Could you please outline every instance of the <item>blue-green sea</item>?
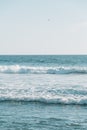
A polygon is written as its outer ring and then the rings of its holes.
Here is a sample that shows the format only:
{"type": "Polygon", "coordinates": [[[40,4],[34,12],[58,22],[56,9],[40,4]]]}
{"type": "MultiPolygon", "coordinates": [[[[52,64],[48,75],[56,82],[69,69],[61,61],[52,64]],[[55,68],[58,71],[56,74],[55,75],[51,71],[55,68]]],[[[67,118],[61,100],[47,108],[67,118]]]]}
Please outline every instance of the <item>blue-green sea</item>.
{"type": "Polygon", "coordinates": [[[0,130],[87,130],[87,55],[0,55],[0,130]]]}

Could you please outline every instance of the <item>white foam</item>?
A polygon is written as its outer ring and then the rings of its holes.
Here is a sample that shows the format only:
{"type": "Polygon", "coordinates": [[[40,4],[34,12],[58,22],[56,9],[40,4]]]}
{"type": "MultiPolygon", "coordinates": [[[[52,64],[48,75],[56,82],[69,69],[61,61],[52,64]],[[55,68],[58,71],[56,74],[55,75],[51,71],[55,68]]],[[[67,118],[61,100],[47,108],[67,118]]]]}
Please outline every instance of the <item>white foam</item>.
{"type": "Polygon", "coordinates": [[[17,73],[21,74],[22,73],[37,74],[74,74],[72,73],[76,74],[74,73],[79,74],[87,74],[87,67],[82,67],[76,66],[72,67],[74,66],[67,67],[61,66],[55,67],[51,67],[37,66],[39,67],[35,66],[36,67],[32,66],[28,66],[16,65],[1,65],[0,68],[0,73],[13,73],[13,74],[17,73]]]}
{"type": "Polygon", "coordinates": [[[51,95],[53,94],[45,92],[41,93],[42,92],[38,93],[36,90],[36,92],[32,92],[31,90],[31,93],[28,89],[26,92],[22,90],[12,89],[13,90],[7,89],[7,91],[1,90],[3,92],[0,92],[0,101],[20,101],[27,102],[25,101],[32,102],[40,102],[50,104],[64,104],[73,105],[71,104],[76,105],[87,105],[87,96],[85,95],[86,96],[82,95],[78,95],[72,94],[74,95],[70,94],[66,95],[65,93],[65,95],[63,94],[51,95]]]}

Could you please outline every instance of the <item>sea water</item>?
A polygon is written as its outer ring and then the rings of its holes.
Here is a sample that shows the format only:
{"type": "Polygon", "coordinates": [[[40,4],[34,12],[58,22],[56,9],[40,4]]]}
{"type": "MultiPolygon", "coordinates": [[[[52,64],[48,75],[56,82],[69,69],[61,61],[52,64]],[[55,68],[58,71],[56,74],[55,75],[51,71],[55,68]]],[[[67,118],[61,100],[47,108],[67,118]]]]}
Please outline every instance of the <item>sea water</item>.
{"type": "Polygon", "coordinates": [[[1,55],[0,58],[0,130],[87,130],[87,56],[85,55],[5,55],[1,55]]]}

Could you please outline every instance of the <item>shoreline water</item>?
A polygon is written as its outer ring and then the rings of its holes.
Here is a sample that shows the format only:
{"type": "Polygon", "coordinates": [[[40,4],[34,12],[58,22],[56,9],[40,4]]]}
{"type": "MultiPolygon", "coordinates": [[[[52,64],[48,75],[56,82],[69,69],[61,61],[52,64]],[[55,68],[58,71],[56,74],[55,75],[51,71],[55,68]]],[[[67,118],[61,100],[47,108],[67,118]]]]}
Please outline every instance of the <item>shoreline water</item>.
{"type": "Polygon", "coordinates": [[[34,129],[38,130],[40,129],[45,130],[43,129],[48,130],[52,129],[55,130],[60,130],[60,129],[64,130],[68,130],[73,129],[71,130],[78,129],[82,129],[86,130],[87,116],[86,112],[87,108],[87,106],[81,107],[83,106],[73,105],[46,105],[39,103],[16,103],[12,102],[8,103],[8,102],[6,103],[0,103],[0,111],[2,111],[2,113],[0,113],[0,129],[5,130],[9,129],[9,130],[13,129],[14,130],[19,129],[34,130],[34,129]]]}

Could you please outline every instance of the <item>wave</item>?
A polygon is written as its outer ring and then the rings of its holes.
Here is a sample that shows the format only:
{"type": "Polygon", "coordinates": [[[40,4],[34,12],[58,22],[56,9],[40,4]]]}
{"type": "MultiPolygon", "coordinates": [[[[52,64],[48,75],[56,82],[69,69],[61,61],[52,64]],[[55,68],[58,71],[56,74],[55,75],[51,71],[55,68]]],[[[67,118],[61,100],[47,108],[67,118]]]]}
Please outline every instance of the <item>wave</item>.
{"type": "Polygon", "coordinates": [[[14,74],[87,74],[87,67],[72,66],[68,67],[62,66],[54,67],[50,67],[38,66],[40,67],[34,66],[36,67],[32,66],[28,66],[16,65],[11,65],[5,66],[7,65],[4,65],[0,66],[0,73],[7,73],[11,74],[9,73],[14,74]]]}
{"type": "Polygon", "coordinates": [[[0,97],[0,102],[14,102],[12,103],[17,102],[34,102],[48,104],[49,105],[50,104],[54,104],[59,105],[57,104],[66,105],[87,105],[87,97],[78,97],[80,98],[76,97],[62,97],[52,98],[48,98],[40,97],[42,98],[38,97],[40,98],[36,97],[32,98],[28,97],[20,97],[22,98],[18,97],[11,97],[13,98],[9,97],[0,97]]]}

